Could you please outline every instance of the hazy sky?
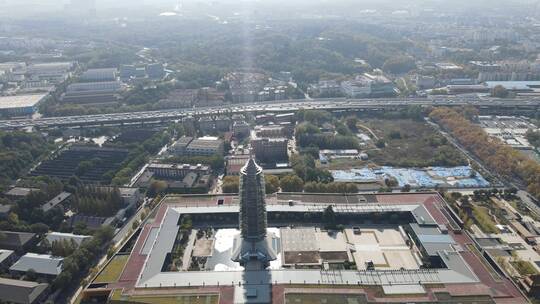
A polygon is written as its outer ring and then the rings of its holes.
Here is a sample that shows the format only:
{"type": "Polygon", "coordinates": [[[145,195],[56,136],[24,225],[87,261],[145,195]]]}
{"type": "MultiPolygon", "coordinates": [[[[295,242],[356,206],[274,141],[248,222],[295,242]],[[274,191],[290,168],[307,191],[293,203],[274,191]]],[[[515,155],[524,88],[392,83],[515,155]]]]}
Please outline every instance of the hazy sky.
{"type": "MultiPolygon", "coordinates": [[[[128,8],[132,11],[139,10],[144,13],[144,9],[162,9],[166,10],[174,8],[179,1],[186,7],[209,7],[216,6],[220,7],[224,5],[233,9],[247,5],[251,8],[262,7],[266,8],[276,7],[297,9],[296,13],[322,7],[335,8],[346,8],[348,13],[365,9],[377,9],[386,10],[410,8],[420,9],[429,8],[444,11],[466,10],[467,7],[498,9],[506,7],[527,9],[528,8],[537,8],[540,0],[95,0],[98,11],[105,12],[113,8],[128,8]]],[[[66,4],[73,2],[87,3],[92,0],[0,0],[0,16],[11,17],[27,17],[43,13],[56,13],[60,16],[66,4]]],[[[154,12],[148,11],[152,15],[154,12]]]]}

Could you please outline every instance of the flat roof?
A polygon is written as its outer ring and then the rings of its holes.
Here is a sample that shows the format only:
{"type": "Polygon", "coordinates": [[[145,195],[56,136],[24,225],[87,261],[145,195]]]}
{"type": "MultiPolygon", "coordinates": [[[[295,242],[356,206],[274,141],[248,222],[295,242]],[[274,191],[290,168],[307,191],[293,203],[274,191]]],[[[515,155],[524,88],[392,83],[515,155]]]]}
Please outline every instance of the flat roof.
{"type": "Polygon", "coordinates": [[[36,105],[44,99],[48,94],[33,94],[31,95],[27,95],[5,96],[0,96],[0,109],[9,109],[27,107],[32,107],[36,105]]]}
{"type": "Polygon", "coordinates": [[[223,140],[211,138],[199,138],[192,141],[191,141],[187,147],[187,149],[198,149],[211,148],[216,149],[220,147],[223,143],[223,140]]]}
{"type": "Polygon", "coordinates": [[[198,165],[186,164],[175,164],[157,163],[153,163],[148,165],[147,169],[181,169],[197,171],[206,171],[210,169],[210,166],[206,165],[202,165],[196,164],[198,165]]]}
{"type": "Polygon", "coordinates": [[[496,86],[500,85],[504,87],[509,90],[532,90],[532,89],[540,87],[540,81],[486,81],[485,83],[490,89],[495,87],[496,86]]]}
{"type": "MultiPolygon", "coordinates": [[[[422,223],[414,223],[427,245],[439,256],[447,267],[427,269],[401,269],[351,270],[327,271],[319,269],[267,269],[260,271],[227,269],[222,271],[162,271],[162,267],[168,253],[172,251],[178,230],[178,222],[181,214],[237,213],[239,209],[237,196],[229,195],[197,195],[167,196],[161,203],[154,222],[145,224],[131,255],[123,277],[129,280],[129,288],[176,288],[228,286],[242,285],[253,282],[271,282],[276,285],[296,284],[315,285],[340,285],[345,286],[358,285],[385,286],[389,294],[398,293],[403,290],[402,286],[411,286],[411,290],[420,291],[419,285],[425,287],[428,294],[433,294],[433,290],[429,289],[428,284],[444,284],[439,289],[454,295],[459,293],[491,297],[496,300],[501,299],[511,299],[517,303],[523,303],[524,298],[510,281],[504,278],[499,279],[484,275],[488,270],[480,257],[467,247],[472,241],[467,233],[457,235],[454,231],[438,228],[449,224],[449,215],[443,211],[446,203],[437,193],[363,194],[346,195],[328,194],[283,193],[267,196],[267,212],[321,212],[329,205],[333,205],[336,213],[403,212],[416,213],[415,218],[422,223]],[[224,204],[218,206],[218,199],[224,199],[224,204]],[[294,201],[292,205],[287,201],[294,201]]],[[[382,231],[363,231],[359,236],[354,249],[369,253],[378,246],[394,251],[398,247],[408,251],[409,247],[394,240],[405,232],[397,230],[389,234],[382,231]],[[379,242],[366,242],[366,238],[383,241],[379,242]]],[[[305,230],[287,231],[281,235],[283,247],[301,250],[314,248],[312,237],[300,234],[305,230]]],[[[353,234],[352,230],[344,233],[353,234]]]]}

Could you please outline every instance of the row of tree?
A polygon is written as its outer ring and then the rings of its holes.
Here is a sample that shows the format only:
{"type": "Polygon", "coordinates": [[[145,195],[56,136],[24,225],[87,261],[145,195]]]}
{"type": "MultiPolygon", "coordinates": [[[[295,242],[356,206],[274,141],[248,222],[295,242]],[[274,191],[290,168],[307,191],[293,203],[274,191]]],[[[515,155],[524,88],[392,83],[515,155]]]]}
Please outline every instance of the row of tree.
{"type": "Polygon", "coordinates": [[[38,159],[52,149],[54,145],[48,142],[44,137],[37,133],[29,133],[17,131],[9,132],[0,131],[0,192],[3,192],[12,181],[18,178],[38,159]]]}
{"type": "Polygon", "coordinates": [[[452,133],[464,147],[471,151],[486,163],[486,165],[499,174],[508,178],[518,178],[526,183],[528,191],[537,198],[540,198],[540,164],[528,158],[516,150],[506,145],[497,139],[490,138],[488,134],[479,126],[474,124],[457,111],[446,107],[435,108],[431,113],[430,117],[452,133]]]}
{"type": "Polygon", "coordinates": [[[156,153],[166,144],[171,140],[171,133],[167,130],[155,135],[132,148],[127,158],[122,165],[122,169],[117,172],[112,179],[112,184],[117,185],[123,185],[130,181],[131,177],[145,164],[151,155],[156,153]]]}
{"type": "Polygon", "coordinates": [[[77,189],[77,191],[72,201],[72,209],[81,214],[92,216],[98,216],[109,217],[115,215],[118,210],[122,208],[123,204],[123,201],[119,191],[117,188],[99,188],[88,186],[82,186],[77,189]]]}
{"type": "Polygon", "coordinates": [[[309,182],[304,185],[304,191],[311,193],[357,193],[359,188],[353,183],[343,183],[335,182],[327,183],[313,182],[309,182]]]}
{"type": "Polygon", "coordinates": [[[95,232],[91,239],[83,242],[73,253],[66,257],[63,262],[63,269],[53,282],[53,289],[57,290],[65,288],[69,286],[73,287],[81,284],[80,281],[88,272],[97,259],[101,257],[114,235],[114,231],[112,227],[108,226],[104,226],[95,232]]]}
{"type": "MultiPolygon", "coordinates": [[[[273,175],[265,175],[265,189],[267,194],[278,192],[280,189],[284,192],[304,192],[302,191],[313,193],[357,193],[358,189],[356,185],[352,183],[324,182],[311,181],[306,183],[298,176],[294,174],[290,174],[279,178],[273,175]]],[[[222,189],[224,193],[237,193],[239,190],[239,176],[226,176],[223,181],[222,189]]]]}
{"type": "Polygon", "coordinates": [[[540,131],[528,130],[526,133],[526,138],[532,146],[533,145],[536,149],[540,148],[540,131]]]}

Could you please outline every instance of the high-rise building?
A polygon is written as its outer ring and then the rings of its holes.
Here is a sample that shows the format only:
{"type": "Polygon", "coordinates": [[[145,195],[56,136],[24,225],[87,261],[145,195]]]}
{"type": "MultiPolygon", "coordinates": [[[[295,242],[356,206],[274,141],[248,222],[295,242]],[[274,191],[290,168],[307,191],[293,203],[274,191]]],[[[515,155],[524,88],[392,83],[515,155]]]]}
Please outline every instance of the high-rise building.
{"type": "Polygon", "coordinates": [[[269,262],[276,259],[276,248],[274,248],[273,235],[267,236],[267,215],[265,197],[265,191],[264,176],[262,168],[256,164],[254,157],[252,155],[240,172],[240,186],[239,193],[240,205],[239,220],[240,236],[235,241],[233,252],[232,259],[251,269],[256,268],[266,268],[269,264],[269,262]]]}

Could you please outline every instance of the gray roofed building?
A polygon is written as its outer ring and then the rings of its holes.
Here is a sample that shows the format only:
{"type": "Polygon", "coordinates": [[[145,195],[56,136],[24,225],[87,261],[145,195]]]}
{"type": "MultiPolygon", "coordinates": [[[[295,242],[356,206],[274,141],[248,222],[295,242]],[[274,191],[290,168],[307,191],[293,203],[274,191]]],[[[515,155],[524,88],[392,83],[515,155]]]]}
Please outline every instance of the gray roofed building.
{"type": "Polygon", "coordinates": [[[157,79],[161,78],[165,76],[165,72],[163,64],[159,63],[155,63],[153,64],[148,64],[146,67],[146,72],[149,78],[157,79]]]}
{"type": "Polygon", "coordinates": [[[0,231],[0,235],[3,235],[0,238],[0,249],[19,250],[23,249],[33,241],[35,240],[36,234],[32,233],[20,232],[4,231],[0,231]]]}
{"type": "Polygon", "coordinates": [[[85,72],[80,76],[80,80],[84,82],[97,82],[112,81],[116,80],[117,69],[115,68],[102,68],[100,69],[90,69],[85,72]]]}
{"type": "Polygon", "coordinates": [[[437,223],[423,205],[419,205],[415,210],[411,212],[416,221],[422,225],[437,225],[437,223]]]}
{"type": "Polygon", "coordinates": [[[34,94],[30,95],[4,96],[0,96],[0,113],[10,116],[19,115],[26,115],[33,114],[39,104],[45,100],[49,95],[47,94],[34,94]]]}
{"type": "Polygon", "coordinates": [[[187,147],[187,146],[193,139],[193,137],[187,136],[182,136],[174,143],[175,147],[177,145],[179,145],[183,147],[187,147]]]}
{"type": "Polygon", "coordinates": [[[14,251],[10,250],[0,249],[0,266],[5,267],[3,266],[8,266],[12,262],[14,257],[15,257],[14,251]]]}
{"type": "Polygon", "coordinates": [[[31,253],[28,253],[23,256],[14,264],[10,267],[10,271],[16,273],[25,273],[30,270],[34,270],[36,274],[41,275],[54,277],[58,275],[62,272],[64,258],[60,257],[55,257],[51,255],[31,253]]]}
{"type": "Polygon", "coordinates": [[[183,155],[185,152],[187,147],[191,142],[193,139],[193,137],[187,137],[186,136],[179,138],[169,149],[169,151],[174,154],[183,155]]]}
{"type": "Polygon", "coordinates": [[[69,221],[71,227],[74,227],[77,223],[81,223],[85,224],[87,228],[92,229],[97,229],[101,227],[106,225],[110,225],[115,219],[115,217],[100,217],[90,216],[76,215],[72,217],[71,217],[69,221]]]}
{"type": "Polygon", "coordinates": [[[111,81],[109,82],[98,82],[78,83],[72,84],[67,87],[66,91],[67,93],[80,92],[115,92],[121,89],[122,87],[121,83],[116,81],[111,81]]]}
{"type": "Polygon", "coordinates": [[[71,193],[67,192],[64,191],[46,203],[41,207],[44,212],[46,212],[61,204],[62,204],[71,197],[71,193]]]}
{"type": "Polygon", "coordinates": [[[45,283],[41,283],[17,280],[2,278],[0,278],[0,301],[5,302],[21,304],[30,304],[37,303],[41,300],[46,296],[48,287],[49,285],[45,283]]]}
{"type": "Polygon", "coordinates": [[[5,195],[11,198],[16,199],[20,198],[25,197],[31,193],[33,191],[39,191],[39,189],[35,188],[15,187],[13,189],[12,187],[9,191],[5,192],[5,195]]]}
{"type": "Polygon", "coordinates": [[[223,154],[224,144],[223,140],[213,137],[201,137],[190,142],[186,149],[186,154],[190,156],[211,156],[216,154],[221,155],[223,154]]]}
{"type": "Polygon", "coordinates": [[[10,205],[0,205],[0,218],[4,218],[8,215],[10,211],[12,206],[10,205]]]}
{"type": "Polygon", "coordinates": [[[56,241],[64,241],[64,240],[68,241],[72,240],[74,242],[79,246],[83,241],[91,238],[91,236],[81,235],[76,235],[71,233],[51,232],[46,235],[45,239],[51,244],[56,241]]]}
{"type": "Polygon", "coordinates": [[[194,186],[195,182],[197,179],[198,175],[194,172],[190,172],[183,178],[182,182],[183,182],[185,186],[190,188],[194,186]]]}
{"type": "Polygon", "coordinates": [[[158,178],[175,179],[177,180],[185,177],[189,173],[193,172],[199,174],[209,174],[211,170],[209,166],[200,164],[195,165],[185,164],[160,164],[154,163],[148,165],[146,171],[154,173],[154,176],[158,178]]]}
{"type": "Polygon", "coordinates": [[[60,73],[64,73],[68,71],[73,68],[74,64],[73,62],[53,62],[49,63],[43,63],[33,64],[27,67],[27,73],[36,74],[60,73]]]}

